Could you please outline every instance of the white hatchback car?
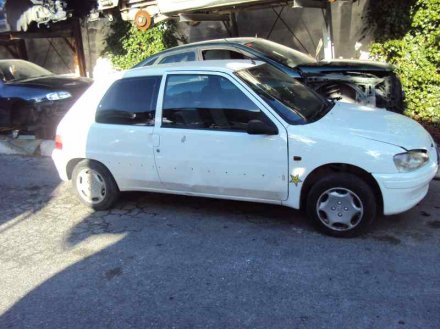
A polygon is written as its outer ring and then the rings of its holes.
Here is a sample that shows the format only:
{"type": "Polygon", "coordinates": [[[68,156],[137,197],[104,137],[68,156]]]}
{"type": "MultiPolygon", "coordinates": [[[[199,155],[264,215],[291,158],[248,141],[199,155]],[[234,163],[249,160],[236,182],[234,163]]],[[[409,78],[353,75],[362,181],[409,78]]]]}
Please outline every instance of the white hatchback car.
{"type": "Polygon", "coordinates": [[[249,61],[208,61],[139,68],[120,73],[105,81],[97,82],[80,98],[59,124],[53,158],[62,180],[71,180],[78,196],[85,204],[99,210],[109,208],[116,200],[120,191],[150,191],[278,204],[294,208],[305,208],[311,220],[324,232],[337,236],[352,236],[358,234],[380,213],[388,215],[406,211],[423,199],[438,168],[438,157],[433,139],[418,123],[408,118],[387,111],[328,101],[280,71],[266,64],[249,61]]]}

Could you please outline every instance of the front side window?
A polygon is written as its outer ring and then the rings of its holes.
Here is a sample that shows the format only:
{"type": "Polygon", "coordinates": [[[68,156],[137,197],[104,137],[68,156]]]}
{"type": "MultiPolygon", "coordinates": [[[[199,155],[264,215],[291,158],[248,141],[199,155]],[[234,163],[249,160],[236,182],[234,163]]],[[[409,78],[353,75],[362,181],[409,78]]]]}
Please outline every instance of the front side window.
{"type": "Polygon", "coordinates": [[[109,89],[99,104],[96,115],[96,122],[101,123],[113,124],[136,125],[153,126],[154,122],[157,97],[161,79],[160,75],[152,77],[145,77],[127,78],[116,81],[109,89]]]}
{"type": "Polygon", "coordinates": [[[243,132],[247,131],[247,125],[250,120],[261,120],[266,122],[269,120],[253,102],[239,89],[234,84],[224,77],[213,75],[197,75],[172,75],[168,76],[164,95],[162,127],[172,128],[203,129],[243,132]]]}
{"type": "Polygon", "coordinates": [[[168,56],[160,60],[159,64],[163,64],[180,62],[184,62],[195,61],[195,53],[193,52],[183,52],[185,53],[180,53],[168,56]]]}

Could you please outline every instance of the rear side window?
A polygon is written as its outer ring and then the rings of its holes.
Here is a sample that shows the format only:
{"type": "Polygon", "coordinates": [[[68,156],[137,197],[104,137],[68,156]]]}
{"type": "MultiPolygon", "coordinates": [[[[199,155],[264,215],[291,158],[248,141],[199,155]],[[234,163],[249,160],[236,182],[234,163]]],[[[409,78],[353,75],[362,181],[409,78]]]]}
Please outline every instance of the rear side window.
{"type": "Polygon", "coordinates": [[[159,64],[163,64],[180,62],[184,62],[195,61],[195,53],[193,52],[183,52],[185,53],[180,53],[173,55],[167,56],[160,60],[159,64]]]}
{"type": "Polygon", "coordinates": [[[211,49],[209,50],[204,50],[202,53],[204,61],[205,60],[218,60],[237,59],[248,59],[248,57],[238,52],[225,49],[211,49]]]}
{"type": "Polygon", "coordinates": [[[136,125],[153,126],[154,122],[157,98],[161,77],[159,76],[150,77],[128,78],[116,81],[109,89],[99,104],[96,115],[96,122],[110,124],[136,125]]]}

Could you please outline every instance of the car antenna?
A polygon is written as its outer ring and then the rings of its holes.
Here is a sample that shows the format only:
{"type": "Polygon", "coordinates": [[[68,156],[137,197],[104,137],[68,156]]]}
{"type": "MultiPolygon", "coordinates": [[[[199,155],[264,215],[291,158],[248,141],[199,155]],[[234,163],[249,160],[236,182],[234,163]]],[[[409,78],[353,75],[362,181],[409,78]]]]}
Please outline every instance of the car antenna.
{"type": "MultiPolygon", "coordinates": [[[[249,58],[249,59],[251,62],[251,64],[256,65],[256,61],[252,58],[249,58]]],[[[231,44],[232,44],[228,38],[224,38],[225,42],[231,44]]]]}

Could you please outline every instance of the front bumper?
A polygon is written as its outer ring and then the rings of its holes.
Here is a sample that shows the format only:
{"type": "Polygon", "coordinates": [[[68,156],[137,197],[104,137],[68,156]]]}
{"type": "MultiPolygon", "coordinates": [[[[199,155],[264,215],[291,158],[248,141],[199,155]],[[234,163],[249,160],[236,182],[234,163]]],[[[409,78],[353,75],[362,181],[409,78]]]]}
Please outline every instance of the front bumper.
{"type": "Polygon", "coordinates": [[[385,174],[372,174],[378,183],[382,193],[383,198],[384,214],[389,215],[401,213],[412,208],[424,198],[428,192],[429,184],[436,174],[438,169],[438,165],[436,161],[431,161],[428,164],[421,168],[412,172],[407,173],[385,174]]]}

